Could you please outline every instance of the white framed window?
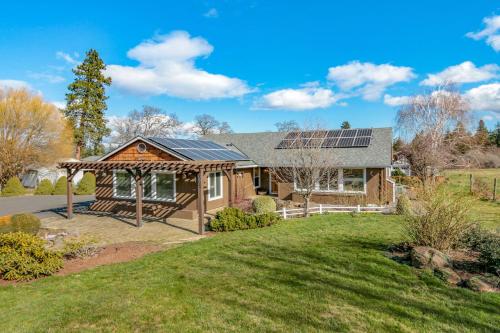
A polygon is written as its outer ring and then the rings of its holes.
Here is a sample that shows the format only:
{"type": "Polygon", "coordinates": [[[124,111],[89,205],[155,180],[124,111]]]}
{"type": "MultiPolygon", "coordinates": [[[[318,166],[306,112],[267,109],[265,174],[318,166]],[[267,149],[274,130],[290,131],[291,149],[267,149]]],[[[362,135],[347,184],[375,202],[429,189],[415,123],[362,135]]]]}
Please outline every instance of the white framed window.
{"type": "Polygon", "coordinates": [[[254,186],[255,188],[259,188],[261,185],[261,168],[259,167],[255,168],[253,168],[253,178],[254,186]]]}
{"type": "Polygon", "coordinates": [[[316,189],[317,191],[326,192],[334,192],[339,190],[339,180],[338,176],[339,176],[338,170],[328,170],[324,178],[319,180],[319,181],[316,185],[316,189]]]}
{"type": "MultiPolygon", "coordinates": [[[[366,169],[360,168],[346,168],[344,169],[337,169],[337,171],[330,171],[326,177],[315,184],[315,192],[342,193],[366,193],[366,169]]],[[[298,184],[294,181],[294,191],[300,191],[298,184]]]]}
{"type": "Polygon", "coordinates": [[[343,192],[365,192],[366,176],[365,169],[357,169],[351,168],[353,169],[343,169],[343,192]]]}
{"type": "Polygon", "coordinates": [[[208,199],[209,201],[219,199],[223,197],[223,193],[222,172],[220,171],[216,171],[218,172],[213,172],[209,173],[208,180],[208,199]]]}
{"type": "MultiPolygon", "coordinates": [[[[176,198],[176,173],[156,171],[158,172],[151,172],[143,177],[143,199],[148,200],[158,201],[175,202],[176,198]]],[[[128,172],[120,170],[113,171],[113,196],[117,198],[135,199],[135,181],[131,175],[128,172]]]]}

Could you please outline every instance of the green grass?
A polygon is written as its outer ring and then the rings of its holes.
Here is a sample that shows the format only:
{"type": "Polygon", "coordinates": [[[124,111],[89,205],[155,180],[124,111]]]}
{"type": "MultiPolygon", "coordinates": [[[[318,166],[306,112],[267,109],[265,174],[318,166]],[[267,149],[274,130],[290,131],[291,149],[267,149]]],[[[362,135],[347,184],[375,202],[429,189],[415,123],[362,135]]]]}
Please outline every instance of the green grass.
{"type": "Polygon", "coordinates": [[[472,169],[446,170],[445,175],[448,180],[446,185],[451,192],[469,194],[469,174],[473,174],[474,179],[479,179],[490,185],[492,191],[494,178],[497,178],[498,185],[497,190],[497,202],[476,199],[472,208],[471,214],[472,220],[480,223],[484,226],[493,229],[500,228],[500,169],[472,169]]]}
{"type": "Polygon", "coordinates": [[[148,256],[136,261],[102,267],[66,277],[51,277],[28,284],[0,288],[0,332],[30,331],[51,332],[70,331],[199,331],[284,331],[309,331],[438,332],[496,331],[500,325],[500,294],[481,294],[448,285],[429,274],[395,262],[383,255],[388,244],[401,240],[399,216],[365,215],[353,217],[343,214],[317,216],[306,219],[288,220],[272,227],[222,234],[148,256]]]}

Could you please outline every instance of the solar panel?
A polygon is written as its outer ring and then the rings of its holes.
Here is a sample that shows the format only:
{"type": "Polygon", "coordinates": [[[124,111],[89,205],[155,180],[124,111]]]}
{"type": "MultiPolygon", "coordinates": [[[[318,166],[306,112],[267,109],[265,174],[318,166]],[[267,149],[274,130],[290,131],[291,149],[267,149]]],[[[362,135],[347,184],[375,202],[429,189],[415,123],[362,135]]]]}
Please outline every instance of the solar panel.
{"type": "Polygon", "coordinates": [[[276,148],[279,149],[287,149],[291,148],[292,145],[294,141],[294,139],[292,140],[282,140],[276,148]]]}
{"type": "Polygon", "coordinates": [[[363,136],[363,137],[365,136],[370,137],[372,134],[372,129],[358,129],[357,137],[358,136],[363,136]]]}
{"type": "Polygon", "coordinates": [[[344,129],[342,132],[341,138],[342,137],[355,137],[357,132],[357,129],[344,129]]]}
{"type": "Polygon", "coordinates": [[[336,147],[336,146],[338,139],[339,138],[326,138],[323,142],[321,146],[321,148],[332,148],[336,147]]]}
{"type": "Polygon", "coordinates": [[[148,138],[151,140],[189,159],[194,160],[248,160],[249,158],[243,154],[229,149],[211,141],[201,140],[180,139],[162,138],[148,138]]]}
{"type": "Polygon", "coordinates": [[[342,130],[331,130],[327,132],[327,137],[340,137],[342,132],[342,130]]]}
{"type": "Polygon", "coordinates": [[[321,147],[322,144],[324,140],[323,138],[318,139],[314,138],[312,138],[306,143],[305,147],[308,148],[316,148],[321,147]]]}
{"type": "Polygon", "coordinates": [[[366,147],[369,145],[371,137],[358,137],[356,138],[355,139],[353,145],[355,147],[366,147]]]}
{"type": "Polygon", "coordinates": [[[288,133],[286,137],[283,139],[293,139],[297,138],[300,134],[302,132],[292,132],[288,133]]]}
{"type": "Polygon", "coordinates": [[[354,139],[355,138],[349,138],[341,137],[338,142],[336,147],[343,148],[351,147],[353,145],[354,139]]]}
{"type": "Polygon", "coordinates": [[[304,147],[307,148],[329,148],[366,147],[370,145],[372,133],[372,129],[342,129],[338,130],[332,130],[326,131],[322,130],[314,131],[290,132],[276,147],[276,149],[295,149],[304,147]]]}

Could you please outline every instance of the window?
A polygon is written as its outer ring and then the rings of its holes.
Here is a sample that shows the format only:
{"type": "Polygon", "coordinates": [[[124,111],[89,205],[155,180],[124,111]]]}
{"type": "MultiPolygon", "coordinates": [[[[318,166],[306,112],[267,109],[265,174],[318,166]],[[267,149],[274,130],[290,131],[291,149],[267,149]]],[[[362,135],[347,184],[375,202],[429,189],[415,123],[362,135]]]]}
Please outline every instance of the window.
{"type": "MultiPolygon", "coordinates": [[[[143,177],[143,198],[146,200],[171,201],[175,201],[175,173],[157,172],[152,172],[143,177]]],[[[120,198],[135,199],[135,181],[129,173],[124,171],[115,171],[113,179],[113,192],[115,197],[120,198]]]]}
{"type": "Polygon", "coordinates": [[[317,189],[320,191],[338,191],[338,171],[336,170],[328,170],[328,171],[323,179],[321,179],[317,185],[317,189]]]}
{"type": "Polygon", "coordinates": [[[343,190],[346,192],[364,192],[364,187],[365,183],[364,178],[365,178],[364,173],[364,169],[343,169],[343,190]]]}
{"type": "Polygon", "coordinates": [[[259,188],[260,186],[261,170],[258,166],[257,168],[253,168],[253,172],[254,186],[255,188],[259,188]]]}
{"type": "Polygon", "coordinates": [[[208,181],[208,200],[213,200],[217,199],[222,198],[222,174],[219,170],[219,172],[213,172],[209,174],[208,181]]]}

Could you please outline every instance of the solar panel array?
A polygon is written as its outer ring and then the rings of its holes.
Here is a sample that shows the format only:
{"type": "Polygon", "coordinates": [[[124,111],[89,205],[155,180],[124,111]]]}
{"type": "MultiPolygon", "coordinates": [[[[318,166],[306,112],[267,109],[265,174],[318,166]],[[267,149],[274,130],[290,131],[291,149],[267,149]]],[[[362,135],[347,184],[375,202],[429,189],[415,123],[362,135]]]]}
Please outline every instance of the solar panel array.
{"type": "Polygon", "coordinates": [[[372,134],[372,129],[342,129],[338,130],[331,130],[292,132],[288,133],[284,139],[279,143],[276,149],[286,149],[309,148],[341,148],[366,147],[370,145],[372,134]]]}
{"type": "Polygon", "coordinates": [[[201,140],[182,139],[164,138],[149,138],[149,139],[191,160],[215,160],[238,161],[249,160],[249,158],[243,154],[226,148],[211,141],[201,140]]]}

